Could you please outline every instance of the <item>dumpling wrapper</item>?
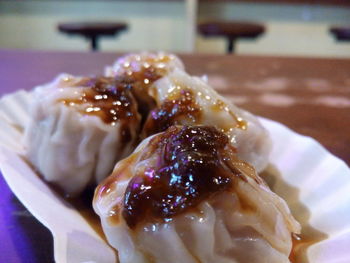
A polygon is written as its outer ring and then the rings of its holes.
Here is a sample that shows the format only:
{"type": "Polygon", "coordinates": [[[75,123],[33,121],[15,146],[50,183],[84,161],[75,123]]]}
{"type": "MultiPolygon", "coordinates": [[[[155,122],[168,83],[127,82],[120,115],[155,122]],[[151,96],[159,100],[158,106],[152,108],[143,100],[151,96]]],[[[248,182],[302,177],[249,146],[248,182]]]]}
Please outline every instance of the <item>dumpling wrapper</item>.
{"type": "Polygon", "coordinates": [[[33,98],[30,110],[31,119],[25,130],[25,142],[28,158],[47,182],[52,183],[69,196],[77,195],[89,185],[95,185],[111,173],[116,162],[133,151],[138,138],[138,133],[140,126],[140,116],[137,111],[137,106],[132,94],[119,83],[110,78],[96,78],[76,77],[66,74],[61,74],[53,82],[36,88],[33,92],[33,98]]]}
{"type": "Polygon", "coordinates": [[[216,129],[215,136],[211,136],[214,127],[195,126],[191,127],[174,127],[143,141],[131,156],[119,162],[110,176],[96,188],[93,204],[96,213],[100,216],[104,232],[109,242],[118,252],[120,263],[144,263],[148,262],[163,263],[210,263],[214,262],[219,263],[278,263],[289,262],[288,258],[292,247],[292,233],[300,233],[300,224],[293,218],[285,201],[272,192],[250,165],[236,158],[234,149],[228,141],[217,140],[218,136],[224,137],[216,129]],[[217,168],[212,169],[211,163],[221,163],[217,168]],[[173,160],[170,171],[166,160],[173,160]],[[159,184],[159,180],[165,180],[164,184],[159,184]],[[186,145],[180,142],[185,139],[186,145]]]}
{"type": "Polygon", "coordinates": [[[191,76],[182,70],[175,68],[172,72],[157,81],[149,89],[148,93],[156,101],[156,106],[150,113],[143,128],[143,137],[145,138],[150,135],[163,131],[172,125],[212,125],[228,135],[232,144],[238,150],[238,157],[254,166],[259,173],[267,166],[272,145],[271,140],[267,131],[253,114],[239,108],[218,93],[213,89],[201,78],[191,76]]]}

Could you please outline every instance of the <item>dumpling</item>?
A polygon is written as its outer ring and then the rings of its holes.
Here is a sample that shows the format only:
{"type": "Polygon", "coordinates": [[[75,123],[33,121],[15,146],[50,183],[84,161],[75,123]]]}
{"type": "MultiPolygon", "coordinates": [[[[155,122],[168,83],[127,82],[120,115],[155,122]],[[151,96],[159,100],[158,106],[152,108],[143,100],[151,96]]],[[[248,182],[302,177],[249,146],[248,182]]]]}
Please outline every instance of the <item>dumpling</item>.
{"type": "Polygon", "coordinates": [[[182,70],[176,69],[160,79],[151,86],[148,91],[149,95],[156,101],[156,105],[149,114],[143,128],[143,137],[145,138],[150,135],[163,131],[172,125],[212,125],[228,135],[233,146],[237,148],[239,158],[253,165],[258,172],[262,171],[267,165],[269,160],[269,154],[271,150],[271,141],[268,133],[260,123],[257,118],[250,113],[239,108],[212,89],[207,83],[200,78],[191,76],[182,70]]]}
{"type": "Polygon", "coordinates": [[[181,60],[176,55],[160,52],[156,53],[142,52],[143,53],[129,54],[121,57],[115,62],[113,66],[106,67],[105,71],[105,75],[109,77],[114,77],[118,79],[123,79],[123,81],[132,84],[132,91],[138,102],[139,106],[139,112],[143,115],[147,115],[150,109],[154,107],[154,99],[148,95],[149,88],[157,81],[171,72],[176,69],[184,70],[184,66],[181,60]]]}
{"type": "Polygon", "coordinates": [[[272,192],[249,164],[238,159],[236,155],[236,150],[229,142],[229,137],[212,126],[172,126],[164,132],[144,140],[132,155],[117,164],[111,176],[105,179],[96,189],[93,204],[95,212],[100,216],[104,232],[109,242],[118,252],[120,263],[144,263],[148,262],[163,263],[245,263],[287,263],[292,246],[292,233],[300,233],[300,225],[292,216],[285,201],[272,192]]]}
{"type": "Polygon", "coordinates": [[[31,119],[25,131],[25,142],[27,149],[27,157],[43,176],[45,180],[55,185],[67,195],[72,196],[79,194],[88,185],[98,183],[111,173],[116,162],[130,154],[134,149],[138,140],[141,119],[137,109],[136,101],[125,83],[106,77],[76,77],[66,74],[61,74],[53,82],[36,88],[33,92],[33,102],[31,106],[31,119]]]}
{"type": "MultiPolygon", "coordinates": [[[[105,75],[111,77],[125,74],[130,76],[135,75],[143,74],[143,75],[155,73],[159,76],[163,76],[169,72],[177,68],[184,70],[184,66],[181,60],[176,56],[172,54],[168,54],[163,52],[152,53],[148,52],[140,52],[142,53],[128,54],[123,56],[118,59],[112,66],[106,67],[105,71],[105,75]]],[[[150,77],[150,83],[155,77],[150,77]]]]}

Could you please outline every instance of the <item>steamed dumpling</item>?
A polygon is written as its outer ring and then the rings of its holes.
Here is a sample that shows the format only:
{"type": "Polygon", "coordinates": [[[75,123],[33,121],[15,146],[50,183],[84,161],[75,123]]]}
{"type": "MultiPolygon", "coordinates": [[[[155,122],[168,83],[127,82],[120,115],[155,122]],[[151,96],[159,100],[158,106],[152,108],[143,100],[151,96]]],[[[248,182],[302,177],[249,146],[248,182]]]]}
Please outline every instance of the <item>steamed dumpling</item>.
{"type": "Polygon", "coordinates": [[[100,217],[105,234],[109,242],[118,252],[120,263],[144,263],[148,262],[163,263],[244,263],[287,263],[292,246],[292,233],[300,233],[300,226],[290,213],[285,201],[272,192],[254,171],[253,167],[237,158],[236,151],[225,134],[210,126],[172,126],[167,130],[143,141],[132,155],[117,164],[111,176],[105,179],[96,189],[93,203],[95,211],[100,217]]]}
{"type": "Polygon", "coordinates": [[[267,165],[271,148],[271,142],[268,133],[260,123],[257,118],[250,113],[237,107],[215,91],[204,81],[201,78],[190,76],[182,70],[176,69],[171,72],[156,82],[149,88],[148,93],[155,101],[156,105],[150,113],[143,128],[143,137],[145,138],[150,135],[163,131],[172,125],[212,125],[228,135],[233,146],[237,148],[239,158],[252,164],[258,172],[262,171],[267,165]]]}
{"type": "Polygon", "coordinates": [[[153,72],[159,75],[163,76],[169,72],[177,68],[184,70],[184,66],[182,62],[178,57],[174,55],[161,52],[153,53],[145,52],[141,52],[143,53],[130,54],[120,57],[111,67],[106,67],[105,72],[105,76],[114,76],[121,75],[125,74],[130,76],[139,74],[143,73],[148,70],[148,74],[152,74],[150,73],[153,72]]]}
{"type": "Polygon", "coordinates": [[[88,184],[96,184],[109,175],[117,161],[131,153],[137,143],[140,126],[140,116],[137,111],[137,107],[134,97],[124,83],[108,77],[76,77],[66,74],[61,74],[53,82],[35,89],[33,93],[33,102],[31,106],[31,120],[25,132],[25,143],[27,147],[27,157],[39,171],[45,180],[56,185],[66,194],[71,196],[79,194],[88,184]]]}

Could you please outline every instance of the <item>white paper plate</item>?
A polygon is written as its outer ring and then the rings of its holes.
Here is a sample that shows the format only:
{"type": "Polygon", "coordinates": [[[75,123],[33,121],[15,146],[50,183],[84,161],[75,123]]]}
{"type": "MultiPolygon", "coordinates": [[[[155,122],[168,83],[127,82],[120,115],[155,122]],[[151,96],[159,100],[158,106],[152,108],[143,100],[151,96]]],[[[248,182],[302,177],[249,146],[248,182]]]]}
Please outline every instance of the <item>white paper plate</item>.
{"type": "MultiPolygon", "coordinates": [[[[280,185],[286,184],[299,190],[299,198],[290,198],[289,192],[277,187],[276,192],[284,197],[294,212],[296,218],[301,217],[298,212],[302,213],[309,210],[310,214],[308,224],[329,236],[325,239],[309,247],[307,253],[310,263],[350,263],[350,170],[344,162],[332,155],[313,139],[297,134],[286,127],[276,122],[261,118],[262,123],[270,131],[274,146],[270,161],[281,173],[280,185]],[[306,210],[297,210],[300,203],[305,206],[306,210]]],[[[5,179],[13,192],[32,214],[52,232],[54,240],[54,254],[56,262],[116,262],[115,253],[74,208],[53,192],[36,174],[21,157],[24,148],[21,143],[22,131],[28,120],[28,105],[31,98],[29,93],[23,91],[6,96],[0,100],[0,168],[5,179]]],[[[302,225],[306,227],[305,222],[301,221],[302,225]]]]}

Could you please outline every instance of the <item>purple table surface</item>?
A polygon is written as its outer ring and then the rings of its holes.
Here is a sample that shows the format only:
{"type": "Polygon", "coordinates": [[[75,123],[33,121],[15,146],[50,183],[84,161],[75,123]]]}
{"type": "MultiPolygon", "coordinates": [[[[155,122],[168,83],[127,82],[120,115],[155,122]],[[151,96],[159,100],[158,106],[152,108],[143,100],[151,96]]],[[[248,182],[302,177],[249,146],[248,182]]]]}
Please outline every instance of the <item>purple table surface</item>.
{"type": "MultiPolygon", "coordinates": [[[[295,58],[222,55],[210,55],[190,54],[181,56],[189,72],[198,75],[208,74],[212,86],[227,97],[233,99],[240,106],[257,114],[280,122],[303,134],[313,137],[325,146],[330,151],[350,165],[350,127],[349,123],[350,109],[350,59],[295,58]]],[[[20,51],[0,50],[0,96],[21,89],[29,90],[37,85],[48,82],[60,72],[83,75],[102,74],[104,67],[111,64],[121,54],[113,53],[95,53],[20,51]]],[[[0,263],[25,262],[53,262],[53,242],[50,232],[28,212],[12,193],[1,175],[0,178],[0,263]]]]}

